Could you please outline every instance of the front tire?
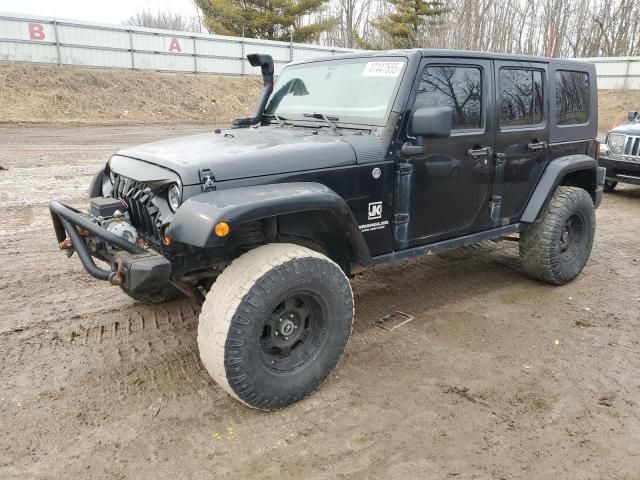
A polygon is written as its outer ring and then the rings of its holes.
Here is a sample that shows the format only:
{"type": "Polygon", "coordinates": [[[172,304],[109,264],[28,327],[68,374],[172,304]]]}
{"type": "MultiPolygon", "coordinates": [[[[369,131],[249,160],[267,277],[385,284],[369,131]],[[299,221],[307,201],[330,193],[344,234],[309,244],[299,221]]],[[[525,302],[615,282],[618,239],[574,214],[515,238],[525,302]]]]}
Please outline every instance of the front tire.
{"type": "Polygon", "coordinates": [[[590,255],[595,234],[595,208],[590,195],[584,189],[568,186],[559,186],[537,222],[531,225],[520,235],[520,253],[525,271],[532,277],[551,284],[560,285],[570,282],[581,272],[590,255]]]}
{"type": "Polygon", "coordinates": [[[202,361],[213,379],[228,393],[250,407],[265,410],[272,410],[286,406],[307,397],[321,384],[336,366],[344,351],[351,331],[354,313],[353,296],[349,282],[339,266],[322,254],[296,244],[269,244],[250,251],[236,259],[217,279],[208,294],[199,318],[198,344],[202,361]]]}

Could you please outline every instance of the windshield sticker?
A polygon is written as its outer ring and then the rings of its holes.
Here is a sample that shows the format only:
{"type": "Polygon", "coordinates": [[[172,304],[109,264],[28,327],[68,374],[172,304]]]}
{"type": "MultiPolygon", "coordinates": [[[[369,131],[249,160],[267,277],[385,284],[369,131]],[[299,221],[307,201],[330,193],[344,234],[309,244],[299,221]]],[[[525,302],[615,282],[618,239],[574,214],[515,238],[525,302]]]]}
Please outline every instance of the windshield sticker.
{"type": "Polygon", "coordinates": [[[368,62],[365,67],[362,76],[365,77],[397,77],[401,73],[404,63],[405,62],[368,62]]]}

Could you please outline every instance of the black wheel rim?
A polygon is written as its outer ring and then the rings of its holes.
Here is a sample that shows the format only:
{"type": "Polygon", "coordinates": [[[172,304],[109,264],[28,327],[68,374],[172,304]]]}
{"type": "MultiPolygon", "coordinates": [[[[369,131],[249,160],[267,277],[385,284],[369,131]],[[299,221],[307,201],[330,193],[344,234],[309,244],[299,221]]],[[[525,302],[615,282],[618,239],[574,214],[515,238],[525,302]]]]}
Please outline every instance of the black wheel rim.
{"type": "Polygon", "coordinates": [[[563,260],[567,262],[573,262],[579,255],[582,250],[582,244],[585,238],[585,223],[583,218],[580,214],[576,213],[568,218],[563,225],[560,237],[560,250],[563,260]]]}
{"type": "Polygon", "coordinates": [[[277,372],[286,372],[299,368],[313,358],[324,339],[326,328],[325,314],[326,310],[321,301],[313,294],[309,292],[298,292],[288,296],[278,304],[264,322],[260,338],[260,355],[265,366],[270,370],[277,372]]]}

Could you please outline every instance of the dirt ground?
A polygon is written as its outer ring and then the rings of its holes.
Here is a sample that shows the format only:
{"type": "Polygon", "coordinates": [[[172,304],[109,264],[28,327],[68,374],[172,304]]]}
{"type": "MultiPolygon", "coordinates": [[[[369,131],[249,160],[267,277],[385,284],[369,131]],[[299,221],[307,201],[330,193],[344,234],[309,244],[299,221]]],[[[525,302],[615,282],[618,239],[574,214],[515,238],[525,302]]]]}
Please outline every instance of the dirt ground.
{"type": "Polygon", "coordinates": [[[640,470],[640,188],[626,187],[606,196],[598,213],[598,233],[590,261],[579,279],[565,287],[553,287],[533,281],[520,274],[515,242],[491,243],[370,271],[352,281],[356,302],[355,330],[342,363],[324,385],[309,398],[284,410],[268,413],[250,410],[231,398],[212,382],[199,361],[196,340],[197,312],[187,301],[152,308],[133,301],[116,288],[87,276],[76,257],[69,259],[58,251],[45,202],[56,197],[81,207],[90,178],[112,152],[126,145],[175,134],[204,130],[205,126],[89,128],[0,128],[0,203],[0,479],[50,478],[163,479],[187,478],[384,479],[638,479],[640,470]],[[372,322],[396,309],[415,316],[413,321],[390,333],[374,326],[372,322]]]}
{"type": "Polygon", "coordinates": [[[230,123],[233,118],[247,116],[255,103],[261,83],[260,77],[169,74],[141,70],[135,71],[120,69],[95,69],[0,62],[0,123],[26,123],[93,124],[134,124],[194,122],[215,123],[230,123]]]}
{"type": "MultiPolygon", "coordinates": [[[[95,69],[0,62],[0,124],[39,124],[46,123],[88,125],[121,125],[177,123],[228,123],[234,118],[249,114],[257,98],[261,82],[260,77],[221,76],[159,73],[152,71],[131,71],[123,69],[95,69]]],[[[627,120],[627,111],[640,109],[640,91],[610,90],[599,92],[599,131],[604,133],[627,120]]]]}

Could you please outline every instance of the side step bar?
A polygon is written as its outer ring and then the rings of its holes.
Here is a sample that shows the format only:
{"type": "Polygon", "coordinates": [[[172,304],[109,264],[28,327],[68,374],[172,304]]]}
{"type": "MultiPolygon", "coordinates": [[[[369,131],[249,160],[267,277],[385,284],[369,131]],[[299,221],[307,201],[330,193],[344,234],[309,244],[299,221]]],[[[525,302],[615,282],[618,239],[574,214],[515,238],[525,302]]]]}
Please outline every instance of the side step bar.
{"type": "Polygon", "coordinates": [[[367,269],[378,267],[383,265],[401,260],[415,258],[425,255],[429,255],[497,238],[521,232],[525,229],[526,224],[520,223],[513,224],[452,239],[393,252],[373,257],[371,264],[367,265],[367,269]]]}

